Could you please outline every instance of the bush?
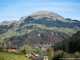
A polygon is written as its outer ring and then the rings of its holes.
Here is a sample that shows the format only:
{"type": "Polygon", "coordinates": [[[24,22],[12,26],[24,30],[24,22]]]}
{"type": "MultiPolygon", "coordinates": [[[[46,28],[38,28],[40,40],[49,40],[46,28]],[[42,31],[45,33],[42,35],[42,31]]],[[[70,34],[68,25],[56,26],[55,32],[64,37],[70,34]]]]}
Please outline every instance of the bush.
{"type": "Polygon", "coordinates": [[[24,55],[26,54],[26,50],[24,49],[20,52],[24,55]]]}
{"type": "Polygon", "coordinates": [[[75,58],[79,58],[80,57],[80,53],[79,52],[75,52],[74,54],[75,58]]]}
{"type": "Polygon", "coordinates": [[[64,60],[61,58],[70,58],[70,54],[67,53],[63,51],[59,50],[57,51],[55,51],[54,58],[53,56],[52,60],[64,60]]]}

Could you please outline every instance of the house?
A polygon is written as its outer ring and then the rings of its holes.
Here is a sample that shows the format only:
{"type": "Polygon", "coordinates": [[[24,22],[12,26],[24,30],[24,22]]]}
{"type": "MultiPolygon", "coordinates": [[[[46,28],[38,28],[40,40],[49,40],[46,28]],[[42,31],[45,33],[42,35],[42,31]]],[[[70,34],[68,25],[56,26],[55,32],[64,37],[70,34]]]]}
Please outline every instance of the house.
{"type": "Polygon", "coordinates": [[[17,49],[16,51],[17,47],[16,45],[12,45],[8,44],[7,46],[6,44],[6,48],[8,52],[17,52],[17,49]]]}
{"type": "Polygon", "coordinates": [[[25,57],[31,58],[33,60],[48,60],[48,56],[44,56],[43,54],[34,54],[30,53],[25,55],[27,56],[25,57]]]}
{"type": "Polygon", "coordinates": [[[17,52],[17,49],[16,51],[17,47],[17,46],[10,44],[0,43],[0,47],[2,51],[14,52],[17,52]]]}
{"type": "Polygon", "coordinates": [[[0,43],[0,47],[5,46],[6,46],[6,44],[2,42],[0,43]]]}
{"type": "Polygon", "coordinates": [[[32,58],[36,58],[36,56],[34,54],[30,53],[25,55],[27,56],[26,57],[32,58]]]}

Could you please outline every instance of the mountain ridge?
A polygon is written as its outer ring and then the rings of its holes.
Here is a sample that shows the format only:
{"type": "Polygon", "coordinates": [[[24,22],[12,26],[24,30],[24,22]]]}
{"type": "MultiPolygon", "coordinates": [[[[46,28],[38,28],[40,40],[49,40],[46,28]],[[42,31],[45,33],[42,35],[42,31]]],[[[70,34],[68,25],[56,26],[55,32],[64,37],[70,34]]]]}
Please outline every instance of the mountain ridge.
{"type": "Polygon", "coordinates": [[[56,13],[53,13],[53,12],[48,12],[48,11],[39,11],[29,15],[23,17],[21,17],[21,19],[19,21],[22,21],[27,18],[28,16],[31,16],[32,18],[34,18],[34,19],[41,19],[41,18],[44,18],[47,17],[47,18],[51,18],[52,20],[57,20],[57,19],[65,22],[66,21],[67,22],[67,20],[65,20],[65,18],[56,13]],[[65,21],[64,21],[65,20],[65,21]]]}
{"type": "Polygon", "coordinates": [[[32,45],[32,47],[35,43],[35,45],[37,44],[41,44],[39,43],[44,44],[51,44],[56,43],[65,39],[71,36],[75,33],[80,29],[80,21],[73,20],[68,18],[66,20],[65,18],[61,16],[56,13],[45,11],[39,11],[41,12],[37,12],[27,16],[21,17],[19,21],[13,21],[15,22],[11,21],[5,21],[2,23],[7,23],[3,25],[0,25],[0,41],[3,41],[7,43],[14,44],[18,45],[19,47],[24,45],[25,44],[32,45]],[[9,26],[8,24],[10,22],[9,26]]]}
{"type": "MultiPolygon", "coordinates": [[[[16,20],[8,21],[6,20],[1,23],[0,23],[0,25],[9,25],[13,23],[16,23],[17,22],[17,23],[21,23],[24,22],[25,19],[27,19],[29,16],[35,19],[35,20],[38,20],[42,18],[47,18],[47,19],[50,19],[56,21],[58,20],[63,22],[69,22],[71,23],[79,20],[73,20],[69,18],[64,18],[64,17],[62,17],[61,15],[58,14],[53,12],[49,12],[49,11],[39,11],[29,15],[30,15],[24,16],[19,19],[19,21],[16,20]]],[[[80,21],[79,22],[80,22],[80,21]]]]}

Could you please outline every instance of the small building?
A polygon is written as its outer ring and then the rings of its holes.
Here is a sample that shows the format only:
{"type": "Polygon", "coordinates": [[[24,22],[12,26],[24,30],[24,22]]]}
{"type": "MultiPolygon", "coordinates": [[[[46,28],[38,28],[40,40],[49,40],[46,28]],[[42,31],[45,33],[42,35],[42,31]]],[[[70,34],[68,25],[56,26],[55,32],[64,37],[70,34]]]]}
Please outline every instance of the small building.
{"type": "Polygon", "coordinates": [[[12,45],[6,45],[6,48],[8,52],[17,52],[17,49],[16,51],[17,47],[18,46],[12,45]]]}
{"type": "Polygon", "coordinates": [[[30,53],[25,55],[27,56],[26,57],[32,58],[36,58],[36,56],[34,54],[30,53]]]}
{"type": "Polygon", "coordinates": [[[25,55],[27,56],[25,57],[31,58],[33,60],[48,60],[48,56],[45,56],[41,54],[34,54],[30,53],[25,55]]]}
{"type": "Polygon", "coordinates": [[[6,44],[2,42],[0,43],[0,47],[5,46],[6,46],[6,44]]]}
{"type": "Polygon", "coordinates": [[[17,52],[17,46],[11,44],[7,44],[7,45],[4,43],[0,43],[0,49],[3,51],[13,52],[17,52]]]}

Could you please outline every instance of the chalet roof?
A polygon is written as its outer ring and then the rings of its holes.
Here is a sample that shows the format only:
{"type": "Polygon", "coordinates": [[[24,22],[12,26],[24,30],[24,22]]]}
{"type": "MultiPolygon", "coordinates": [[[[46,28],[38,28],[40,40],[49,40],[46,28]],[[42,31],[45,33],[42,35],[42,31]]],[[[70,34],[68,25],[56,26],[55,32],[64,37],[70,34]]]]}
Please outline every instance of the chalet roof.
{"type": "Polygon", "coordinates": [[[3,48],[5,45],[5,48],[12,48],[16,49],[18,47],[16,45],[8,44],[3,43],[5,42],[0,42],[0,48],[3,48]]]}
{"type": "Polygon", "coordinates": [[[1,48],[6,45],[2,42],[0,42],[0,48],[1,48]]]}
{"type": "Polygon", "coordinates": [[[0,42],[0,45],[4,45],[4,43],[2,42],[0,42]]]}
{"type": "Polygon", "coordinates": [[[33,60],[43,60],[44,58],[48,58],[48,56],[44,56],[43,54],[36,54],[30,53],[25,55],[28,57],[28,55],[31,54],[29,57],[30,58],[33,60]],[[33,58],[33,56],[34,56],[34,57],[33,58]]]}
{"type": "Polygon", "coordinates": [[[15,45],[7,44],[6,47],[9,48],[15,48],[16,50],[17,46],[15,45]]]}

